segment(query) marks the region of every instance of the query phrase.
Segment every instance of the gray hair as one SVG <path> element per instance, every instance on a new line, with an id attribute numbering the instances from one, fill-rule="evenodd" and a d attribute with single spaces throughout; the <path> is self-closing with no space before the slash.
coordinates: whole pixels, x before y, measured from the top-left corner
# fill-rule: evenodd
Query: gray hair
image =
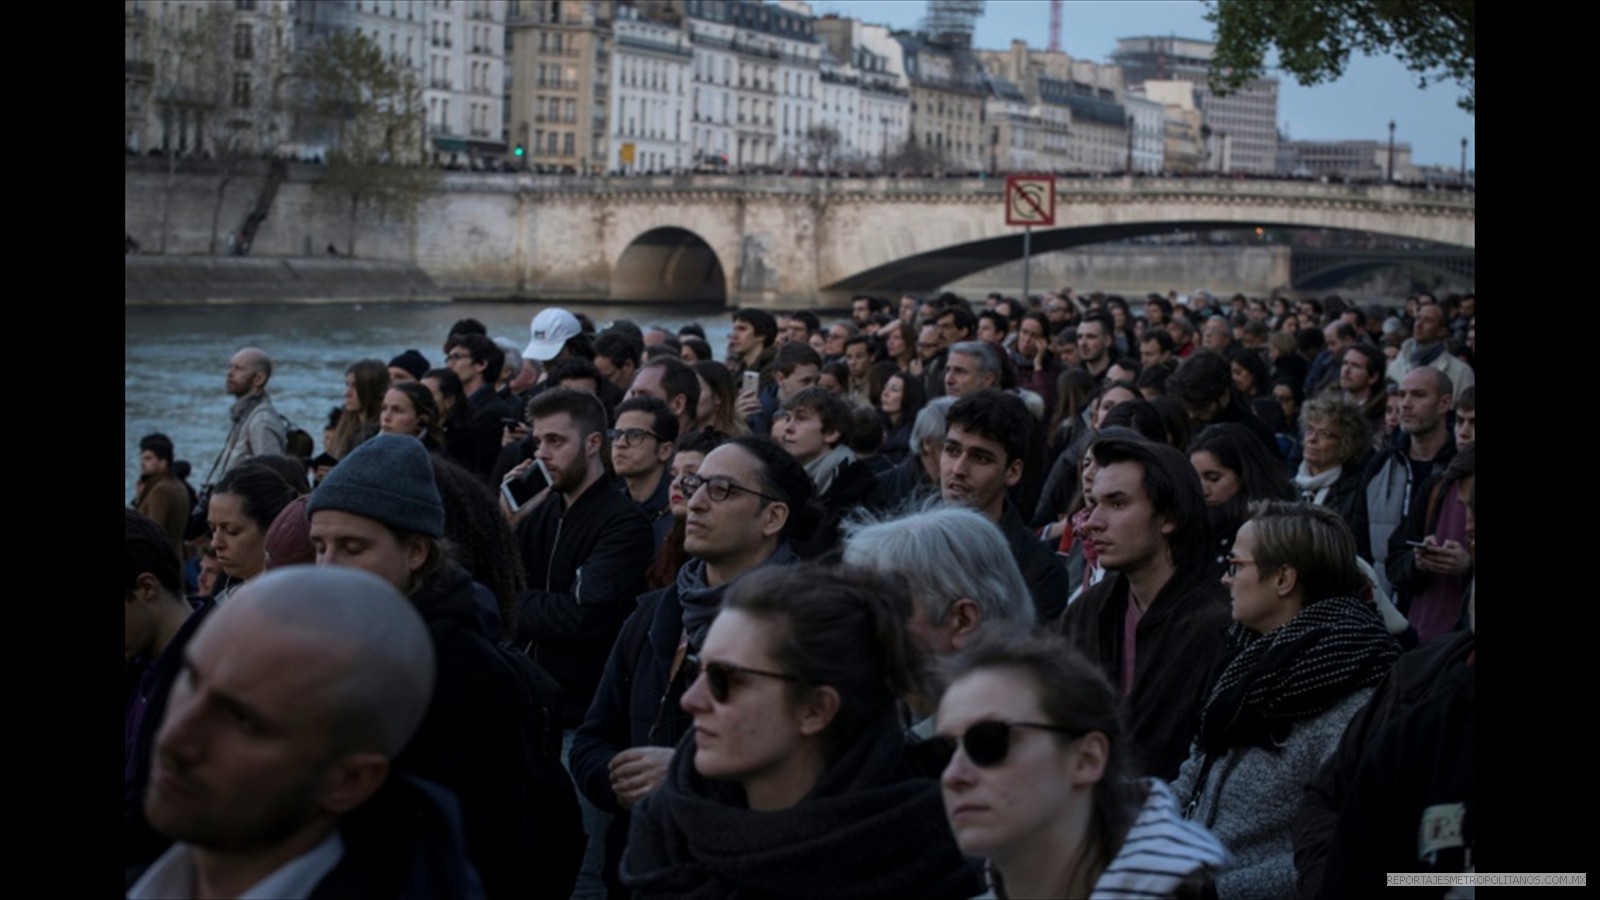
<path id="1" fill-rule="evenodd" d="M 949 409 L 955 402 L 957 398 L 951 397 L 938 397 L 928 402 L 918 413 L 909 436 L 909 444 L 914 452 L 920 453 L 923 443 L 930 439 L 944 440 L 947 430 L 946 417 Z"/>
<path id="2" fill-rule="evenodd" d="M 943 625 L 955 601 L 966 597 L 979 605 L 984 628 L 999 621 L 1031 626 L 1036 618 L 1032 596 L 1002 531 L 980 513 L 964 507 L 943 506 L 927 509 L 916 509 L 895 518 L 869 519 L 846 523 L 843 562 L 885 572 L 895 572 L 906 578 L 932 626 Z"/>
<path id="3" fill-rule="evenodd" d="M 993 375 L 998 383 L 1001 372 L 1001 364 L 993 346 L 987 342 L 974 340 L 959 342 L 951 346 L 950 354 L 960 353 L 972 357 L 979 373 Z"/>
<path id="4" fill-rule="evenodd" d="M 505 358 L 502 368 L 502 375 L 514 380 L 522 371 L 522 358 L 519 345 L 513 340 L 503 337 L 496 337 L 492 340 L 505 352 Z"/>
<path id="5" fill-rule="evenodd" d="M 350 664 L 343 677 L 325 686 L 333 719 L 333 743 L 343 750 L 376 749 L 392 759 L 414 735 L 432 699 L 436 666 L 432 637 L 416 608 L 392 585 L 370 573 L 346 567 L 297 565 L 271 570 L 242 586 L 230 602 L 218 610 L 218 615 L 236 615 L 249 611 L 271 622 L 306 634 L 307 641 L 325 641 L 348 649 Z"/>

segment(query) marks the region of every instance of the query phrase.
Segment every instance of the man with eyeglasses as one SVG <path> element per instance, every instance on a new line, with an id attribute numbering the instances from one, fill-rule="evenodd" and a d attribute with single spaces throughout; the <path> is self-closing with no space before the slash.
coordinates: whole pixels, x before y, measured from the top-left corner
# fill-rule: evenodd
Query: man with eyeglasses
<path id="1" fill-rule="evenodd" d="M 469 428 L 477 437 L 478 456 L 468 464 L 481 477 L 488 477 L 499 451 L 505 420 L 516 417 L 515 412 L 500 399 L 495 390 L 505 359 L 505 352 L 492 339 L 480 334 L 462 334 L 447 340 L 446 366 L 460 378 L 469 406 L 471 417 Z"/>
<path id="2" fill-rule="evenodd" d="M 628 836 L 628 812 L 663 783 L 675 747 L 693 722 L 680 706 L 681 696 L 698 675 L 692 658 L 703 643 L 729 585 L 760 566 L 793 564 L 799 560 L 788 542 L 805 538 L 811 524 L 805 511 L 812 494 L 812 483 L 798 460 L 770 441 L 745 436 L 713 449 L 695 473 L 678 479 L 688 506 L 684 547 L 689 556 L 674 584 L 641 597 L 611 652 L 599 687 L 573 743 L 569 766 L 584 798 L 601 809 L 616 813 L 605 839 L 607 886 L 621 892 L 615 872 Z"/>
<path id="3" fill-rule="evenodd" d="M 653 397 L 642 396 L 627 400 L 618 406 L 615 424 L 606 433 L 611 449 L 613 469 L 619 480 L 618 488 L 632 499 L 652 526 L 654 547 L 659 548 L 674 524 L 670 508 L 670 481 L 666 473 L 674 455 L 678 429 L 677 416 L 661 401 Z"/>

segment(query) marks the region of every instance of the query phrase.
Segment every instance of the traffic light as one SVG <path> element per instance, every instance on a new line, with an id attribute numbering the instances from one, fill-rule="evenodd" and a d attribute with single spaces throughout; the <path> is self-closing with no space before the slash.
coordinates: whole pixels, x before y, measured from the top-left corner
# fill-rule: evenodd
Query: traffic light
<path id="1" fill-rule="evenodd" d="M 519 142 L 514 149 L 514 155 L 519 158 L 525 156 L 524 146 Z"/>

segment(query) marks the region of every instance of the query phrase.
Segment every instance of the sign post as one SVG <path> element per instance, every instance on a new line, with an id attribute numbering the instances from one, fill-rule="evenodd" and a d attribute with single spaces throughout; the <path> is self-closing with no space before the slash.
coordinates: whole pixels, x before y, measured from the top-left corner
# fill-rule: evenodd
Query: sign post
<path id="1" fill-rule="evenodd" d="M 1031 228 L 1036 225 L 1047 227 L 1055 225 L 1055 205 L 1056 195 L 1053 175 L 1007 175 L 1005 193 L 1006 223 L 1013 226 L 1020 225 L 1025 227 L 1023 247 L 1023 275 L 1022 300 L 1026 304 L 1029 300 L 1031 248 Z"/>

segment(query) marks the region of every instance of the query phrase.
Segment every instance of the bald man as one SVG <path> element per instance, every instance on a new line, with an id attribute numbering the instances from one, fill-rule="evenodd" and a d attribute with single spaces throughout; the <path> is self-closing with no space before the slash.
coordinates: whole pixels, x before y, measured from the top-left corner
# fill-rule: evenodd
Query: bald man
<path id="1" fill-rule="evenodd" d="M 465 859 L 453 798 L 439 789 L 391 773 L 391 761 L 410 740 L 430 703 L 436 670 L 432 641 L 420 615 L 395 588 L 373 575 L 348 568 L 292 566 L 267 573 L 240 589 L 228 604 L 211 615 L 184 651 L 183 676 L 172 690 L 157 739 L 144 806 L 149 823 L 176 842 L 129 888 L 128 897 L 265 896 L 483 896 L 481 883 Z"/>
<path id="2" fill-rule="evenodd" d="M 272 359 L 263 351 L 252 346 L 237 351 L 230 361 L 225 380 L 226 391 L 236 399 L 230 411 L 231 428 L 225 445 L 206 480 L 207 487 L 232 468 L 255 456 L 284 454 L 286 446 L 286 428 L 284 420 L 276 411 L 266 391 L 266 386 L 272 374 Z"/>

